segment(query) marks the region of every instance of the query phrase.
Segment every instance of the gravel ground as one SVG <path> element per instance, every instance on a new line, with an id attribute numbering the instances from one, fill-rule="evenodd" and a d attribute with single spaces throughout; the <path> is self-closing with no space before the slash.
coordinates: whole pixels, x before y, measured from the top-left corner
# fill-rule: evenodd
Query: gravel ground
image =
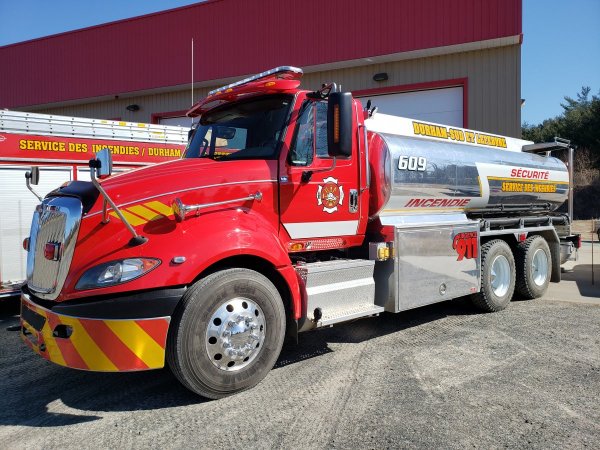
<path id="1" fill-rule="evenodd" d="M 56 366 L 34 355 L 20 341 L 18 332 L 6 330 L 19 323 L 14 311 L 4 303 L 0 318 L 0 399 L 0 447 L 7 448 L 190 448 L 449 448 L 468 447 L 491 448 L 598 448 L 600 434 L 600 305 L 542 300 L 513 302 L 507 310 L 493 314 L 477 314 L 466 302 L 459 300 L 396 315 L 388 314 L 302 335 L 298 346 L 286 345 L 275 369 L 255 389 L 218 401 L 205 401 L 182 388 L 167 370 L 127 374 L 86 373 Z"/>

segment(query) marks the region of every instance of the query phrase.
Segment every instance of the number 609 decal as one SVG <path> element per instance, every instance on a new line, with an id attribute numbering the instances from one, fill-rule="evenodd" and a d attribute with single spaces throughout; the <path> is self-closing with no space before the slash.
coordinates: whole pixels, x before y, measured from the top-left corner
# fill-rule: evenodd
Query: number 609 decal
<path id="1" fill-rule="evenodd" d="M 421 171 L 425 171 L 426 169 L 427 161 L 425 157 L 423 157 L 400 155 L 398 162 L 398 170 Z"/>

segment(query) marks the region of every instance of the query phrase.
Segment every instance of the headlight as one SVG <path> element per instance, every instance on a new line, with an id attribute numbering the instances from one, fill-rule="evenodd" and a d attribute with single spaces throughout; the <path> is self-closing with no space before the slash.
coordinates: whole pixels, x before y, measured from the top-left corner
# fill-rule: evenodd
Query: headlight
<path id="1" fill-rule="evenodd" d="M 101 264 L 86 271 L 76 284 L 76 290 L 84 290 L 111 286 L 133 280 L 151 271 L 160 264 L 160 260 L 151 258 L 133 258 L 129 259 L 124 259 Z"/>

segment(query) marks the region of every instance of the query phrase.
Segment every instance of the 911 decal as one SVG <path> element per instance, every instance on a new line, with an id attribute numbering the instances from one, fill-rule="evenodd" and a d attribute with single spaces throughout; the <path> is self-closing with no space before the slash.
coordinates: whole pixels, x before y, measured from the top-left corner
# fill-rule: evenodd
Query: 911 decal
<path id="1" fill-rule="evenodd" d="M 421 171 L 425 171 L 426 169 L 427 161 L 425 157 L 419 156 L 412 156 L 400 155 L 398 162 L 398 170 Z"/>
<path id="2" fill-rule="evenodd" d="M 453 242 L 452 248 L 457 252 L 458 256 L 457 261 L 460 261 L 464 259 L 473 259 L 478 257 L 478 232 L 462 232 L 464 233 L 459 233 L 454 237 Z"/>

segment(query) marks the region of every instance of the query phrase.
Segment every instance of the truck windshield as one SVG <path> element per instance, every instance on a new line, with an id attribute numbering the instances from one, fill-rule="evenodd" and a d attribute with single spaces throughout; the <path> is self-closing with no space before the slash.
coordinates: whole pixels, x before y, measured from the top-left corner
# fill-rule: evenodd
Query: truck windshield
<path id="1" fill-rule="evenodd" d="M 185 153 L 185 158 L 210 158 L 216 160 L 273 159 L 278 157 L 279 145 L 293 97 L 289 95 L 272 95 L 267 97 L 262 97 L 224 105 L 208 112 L 201 116 L 199 124 Z"/>

